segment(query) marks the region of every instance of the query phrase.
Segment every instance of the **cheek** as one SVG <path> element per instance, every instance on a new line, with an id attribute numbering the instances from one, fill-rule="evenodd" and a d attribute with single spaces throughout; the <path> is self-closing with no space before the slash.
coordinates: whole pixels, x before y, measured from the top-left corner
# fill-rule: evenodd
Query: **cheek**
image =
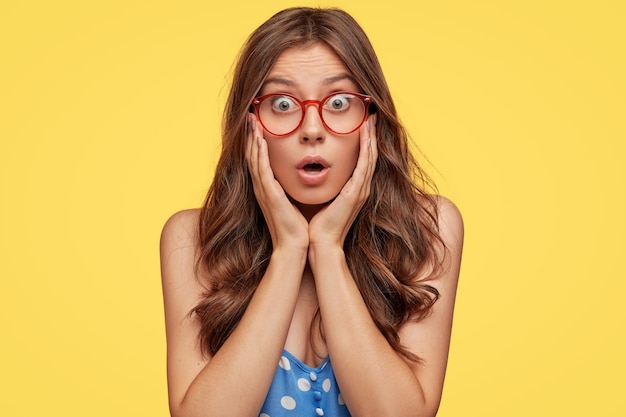
<path id="1" fill-rule="evenodd" d="M 285 172 L 290 165 L 290 161 L 288 149 L 285 147 L 278 144 L 273 141 L 268 140 L 268 158 L 270 166 L 276 177 L 280 177 L 283 172 Z"/>
<path id="2" fill-rule="evenodd" d="M 359 147 L 360 143 L 358 137 L 357 137 L 351 145 L 349 149 L 345 151 L 345 161 L 346 165 L 350 167 L 350 172 L 354 171 L 358 160 L 359 152 Z"/>
<path id="3" fill-rule="evenodd" d="M 337 150 L 337 154 L 342 156 L 339 158 L 335 159 L 335 167 L 338 174 L 335 178 L 335 180 L 344 184 L 347 182 L 352 175 L 357 164 L 359 151 L 359 143 L 357 138 L 355 145 L 351 143 L 349 147 L 343 147 Z"/>

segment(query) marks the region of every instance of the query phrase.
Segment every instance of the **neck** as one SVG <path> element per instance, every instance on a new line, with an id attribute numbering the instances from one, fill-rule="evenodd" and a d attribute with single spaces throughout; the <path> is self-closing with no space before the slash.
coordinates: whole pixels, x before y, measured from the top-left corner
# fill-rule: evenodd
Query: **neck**
<path id="1" fill-rule="evenodd" d="M 313 217 L 321 210 L 330 203 L 318 204 L 315 205 L 303 204 L 296 201 L 293 201 L 294 204 L 302 214 L 309 223 Z"/>

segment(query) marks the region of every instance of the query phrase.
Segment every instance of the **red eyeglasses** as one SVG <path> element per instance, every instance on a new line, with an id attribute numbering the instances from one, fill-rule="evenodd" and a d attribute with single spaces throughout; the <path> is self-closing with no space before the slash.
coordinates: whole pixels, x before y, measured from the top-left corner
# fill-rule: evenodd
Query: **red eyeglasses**
<path id="1" fill-rule="evenodd" d="M 320 100 L 301 100 L 289 94 L 269 94 L 255 98 L 252 102 L 255 113 L 264 129 L 275 136 L 287 136 L 299 129 L 304 120 L 306 107 L 310 105 L 317 106 L 320 118 L 325 128 L 334 133 L 342 135 L 352 133 L 361 127 L 368 115 L 370 104 L 374 103 L 370 96 L 351 92 L 336 92 Z"/>

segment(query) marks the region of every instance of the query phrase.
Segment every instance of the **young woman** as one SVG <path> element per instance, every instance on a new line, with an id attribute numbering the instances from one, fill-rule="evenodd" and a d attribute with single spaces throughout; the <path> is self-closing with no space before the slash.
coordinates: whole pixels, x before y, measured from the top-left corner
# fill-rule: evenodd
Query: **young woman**
<path id="1" fill-rule="evenodd" d="M 440 401 L 447 359 L 463 237 L 462 220 L 455 206 L 446 199 L 426 193 L 427 180 L 409 153 L 406 134 L 400 123 L 377 58 L 364 32 L 347 13 L 334 9 L 293 8 L 278 13 L 252 33 L 239 58 L 224 115 L 222 154 L 203 209 L 178 212 L 165 225 L 161 241 L 162 271 L 167 336 L 169 401 L 172 416 L 394 416 L 435 416 Z"/>

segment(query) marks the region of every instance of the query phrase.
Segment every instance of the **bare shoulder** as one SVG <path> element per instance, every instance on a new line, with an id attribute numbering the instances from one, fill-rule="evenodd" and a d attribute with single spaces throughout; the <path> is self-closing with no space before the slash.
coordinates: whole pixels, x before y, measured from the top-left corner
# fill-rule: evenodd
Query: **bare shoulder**
<path id="1" fill-rule="evenodd" d="M 177 212 L 166 221 L 161 234 L 161 247 L 163 256 L 163 249 L 172 250 L 195 247 L 200 209 L 190 209 Z"/>
<path id="2" fill-rule="evenodd" d="M 427 209 L 430 209 L 437 220 L 437 228 L 439 236 L 447 250 L 452 250 L 460 254 L 463 245 L 464 233 L 464 224 L 462 216 L 459 209 L 452 201 L 445 197 L 440 195 L 427 195 L 419 197 L 420 203 L 424 205 Z"/>
<path id="3" fill-rule="evenodd" d="M 441 285 L 447 286 L 446 291 L 453 293 L 452 288 L 456 286 L 459 278 L 461 260 L 463 248 L 464 234 L 464 225 L 462 216 L 457 206 L 447 198 L 439 195 L 434 197 L 437 205 L 438 230 L 440 239 L 443 243 L 443 247 L 439 248 L 442 262 L 442 269 L 437 276 L 444 279 L 434 286 Z M 443 288 L 438 289 L 443 290 Z"/>
<path id="4" fill-rule="evenodd" d="M 438 209 L 438 218 L 440 235 L 446 245 L 449 249 L 460 253 L 463 244 L 464 234 L 464 225 L 462 216 L 457 206 L 451 201 L 445 197 L 441 196 L 435 196 Z"/>
<path id="5" fill-rule="evenodd" d="M 202 291 L 196 278 L 196 263 L 198 251 L 197 229 L 200 209 L 191 209 L 178 212 L 173 215 L 166 221 L 161 234 L 160 245 L 161 273 L 166 304 L 171 300 L 175 300 L 174 304 L 183 307 L 188 311 L 198 299 L 199 294 Z"/>

